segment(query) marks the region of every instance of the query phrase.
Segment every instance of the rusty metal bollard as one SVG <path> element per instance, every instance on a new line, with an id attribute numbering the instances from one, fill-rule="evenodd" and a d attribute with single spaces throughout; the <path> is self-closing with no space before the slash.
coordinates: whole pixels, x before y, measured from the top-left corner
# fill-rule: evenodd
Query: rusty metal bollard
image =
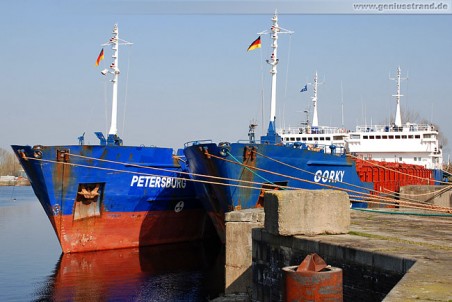
<path id="1" fill-rule="evenodd" d="M 343 301 L 343 286 L 342 269 L 328 266 L 322 258 L 314 253 L 307 256 L 299 266 L 294 266 L 284 267 L 283 271 L 285 283 L 284 301 L 317 301 L 339 302 Z"/>

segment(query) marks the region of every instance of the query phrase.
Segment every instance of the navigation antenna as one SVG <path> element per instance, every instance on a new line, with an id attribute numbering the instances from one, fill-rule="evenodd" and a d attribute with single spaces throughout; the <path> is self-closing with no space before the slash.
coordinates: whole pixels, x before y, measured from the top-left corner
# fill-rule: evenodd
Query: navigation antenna
<path id="1" fill-rule="evenodd" d="M 102 46 L 106 46 L 111 45 L 113 52 L 112 56 L 113 60 L 109 67 L 111 70 L 105 69 L 100 72 L 105 76 L 108 73 L 112 74 L 114 78 L 110 81 L 113 83 L 112 100 L 111 124 L 106 143 L 109 145 L 122 145 L 122 139 L 120 139 L 118 135 L 117 124 L 117 102 L 118 80 L 120 72 L 118 65 L 119 45 L 132 45 L 133 43 L 120 39 L 119 36 L 118 26 L 119 25 L 115 24 L 113 29 L 112 36 L 107 43 L 102 44 Z"/>
<path id="2" fill-rule="evenodd" d="M 276 85 L 277 65 L 279 61 L 277 54 L 278 45 L 277 43 L 279 34 L 292 34 L 295 32 L 283 28 L 279 26 L 278 21 L 277 10 L 271 20 L 273 23 L 270 29 L 257 34 L 260 35 L 270 34 L 273 41 L 271 46 L 273 49 L 270 59 L 265 61 L 271 66 L 270 72 L 272 77 L 271 88 L 271 102 L 270 119 L 268 131 L 267 135 L 275 133 L 276 105 Z"/>
<path id="3" fill-rule="evenodd" d="M 392 78 L 390 77 L 391 80 L 397 80 L 397 94 L 391 96 L 397 97 L 396 98 L 396 104 L 397 102 L 395 121 L 395 126 L 400 128 L 401 127 L 402 127 L 401 115 L 400 104 L 400 100 L 403 95 L 401 95 L 401 80 L 405 80 L 409 78 L 408 77 L 404 78 L 401 78 L 401 70 L 400 65 L 397 69 L 397 74 L 396 78 Z"/>

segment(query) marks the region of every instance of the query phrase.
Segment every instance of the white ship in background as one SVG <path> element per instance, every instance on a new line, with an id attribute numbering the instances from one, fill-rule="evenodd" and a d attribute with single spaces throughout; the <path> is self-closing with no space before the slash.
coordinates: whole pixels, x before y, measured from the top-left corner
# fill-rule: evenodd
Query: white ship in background
<path id="1" fill-rule="evenodd" d="M 313 115 L 312 124 L 302 122 L 301 127 L 278 129 L 277 133 L 282 137 L 284 143 L 305 144 L 310 148 L 315 148 L 334 145 L 335 147 L 326 148 L 327 152 L 340 152 L 344 149 L 349 153 L 361 159 L 392 163 L 399 163 L 419 165 L 425 168 L 433 170 L 441 170 L 443 161 L 442 156 L 442 148 L 439 142 L 439 132 L 432 124 L 421 124 L 409 122 L 402 123 L 400 107 L 401 93 L 400 87 L 401 77 L 401 71 L 400 66 L 397 70 L 397 92 L 394 96 L 397 104 L 396 108 L 395 123 L 388 125 L 374 125 L 356 126 L 355 131 L 349 131 L 339 127 L 318 126 L 317 105 L 318 98 L 317 93 L 318 85 L 317 72 L 314 79 L 313 87 L 314 93 L 313 98 Z"/>
<path id="2" fill-rule="evenodd" d="M 313 114 L 312 123 L 310 124 L 308 119 L 304 122 L 302 122 L 300 127 L 292 127 L 277 129 L 277 132 L 282 138 L 283 143 L 288 144 L 292 143 L 295 144 L 306 144 L 309 149 L 322 149 L 326 152 L 344 152 L 346 147 L 346 141 L 348 137 L 348 134 L 345 128 L 325 126 L 319 126 L 318 121 L 317 105 L 318 99 L 318 76 L 316 71 L 313 84 L 313 95 L 312 99 L 313 103 Z"/>

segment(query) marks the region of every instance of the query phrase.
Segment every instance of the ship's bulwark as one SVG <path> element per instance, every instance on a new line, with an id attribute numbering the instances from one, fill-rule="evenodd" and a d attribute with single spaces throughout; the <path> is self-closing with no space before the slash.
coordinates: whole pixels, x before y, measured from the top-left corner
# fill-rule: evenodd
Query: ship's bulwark
<path id="1" fill-rule="evenodd" d="M 144 246 L 167 243 L 173 243 L 201 239 L 207 223 L 206 215 L 201 203 L 196 197 L 193 185 L 182 172 L 186 168 L 173 158 L 172 149 L 152 147 L 92 146 L 56 146 L 48 147 L 12 146 L 31 182 L 33 189 L 48 217 L 59 240 L 64 253 Z"/>

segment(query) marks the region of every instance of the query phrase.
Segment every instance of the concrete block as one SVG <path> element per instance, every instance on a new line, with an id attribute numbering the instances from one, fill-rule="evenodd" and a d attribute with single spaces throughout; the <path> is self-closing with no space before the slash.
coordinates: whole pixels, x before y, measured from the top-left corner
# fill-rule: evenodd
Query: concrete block
<path id="1" fill-rule="evenodd" d="M 247 209 L 238 211 L 225 212 L 225 222 L 263 222 L 264 220 L 264 209 L 262 208 L 255 208 L 251 209 Z"/>
<path id="2" fill-rule="evenodd" d="M 450 186 L 428 185 L 411 185 L 407 186 L 400 187 L 400 196 L 401 200 L 406 199 L 411 201 L 416 200 L 420 202 L 424 202 L 435 205 L 445 207 L 452 207 L 452 189 Z"/>
<path id="3" fill-rule="evenodd" d="M 265 228 L 269 233 L 286 236 L 301 235 L 336 234 L 341 234 L 348 233 L 350 225 L 350 202 L 347 193 L 337 190 L 285 190 L 285 191 L 274 190 L 265 193 L 264 201 L 265 221 Z"/>
<path id="4" fill-rule="evenodd" d="M 263 228 L 263 209 L 254 209 L 250 210 L 246 210 L 230 212 L 225 217 L 226 222 L 225 269 L 225 294 L 242 293 L 247 292 L 252 285 L 252 273 L 251 269 L 252 263 L 252 238 L 251 234 L 253 228 Z"/>

